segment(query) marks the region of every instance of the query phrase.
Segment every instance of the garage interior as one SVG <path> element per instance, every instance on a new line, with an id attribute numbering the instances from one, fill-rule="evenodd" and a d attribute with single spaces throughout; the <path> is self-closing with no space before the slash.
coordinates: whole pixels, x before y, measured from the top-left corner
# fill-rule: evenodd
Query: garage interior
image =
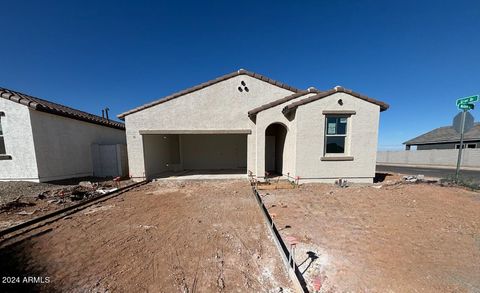
<path id="1" fill-rule="evenodd" d="M 159 132 L 142 133 L 144 152 L 145 175 L 147 179 L 200 175 L 209 175 L 213 178 L 222 178 L 222 175 L 228 175 L 229 179 L 233 175 L 239 175 L 244 176 L 247 172 L 247 133 L 202 133 L 180 132 L 176 133 L 168 132 L 163 133 Z"/>

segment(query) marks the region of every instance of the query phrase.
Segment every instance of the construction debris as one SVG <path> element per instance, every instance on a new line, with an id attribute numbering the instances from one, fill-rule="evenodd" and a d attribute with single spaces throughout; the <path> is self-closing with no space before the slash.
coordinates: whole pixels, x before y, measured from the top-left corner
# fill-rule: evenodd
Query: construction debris
<path id="1" fill-rule="evenodd" d="M 28 212 L 24 210 L 23 211 L 16 213 L 19 215 L 31 215 L 35 213 L 36 211 L 37 210 L 30 211 L 32 212 Z"/>
<path id="2" fill-rule="evenodd" d="M 5 211 L 12 210 L 24 207 L 36 205 L 33 203 L 32 203 L 20 201 L 20 198 L 23 196 L 18 196 L 17 198 L 12 201 L 8 202 L 5 203 L 0 205 L 0 213 Z"/>
<path id="3" fill-rule="evenodd" d="M 119 188 L 112 188 L 110 189 L 97 189 L 96 192 L 103 195 L 104 194 L 116 191 Z"/>
<path id="4" fill-rule="evenodd" d="M 53 209 L 57 209 L 52 204 L 63 206 L 73 204 L 74 202 L 81 201 L 94 197 L 115 191 L 122 186 L 128 184 L 128 181 L 120 181 L 117 177 L 116 180 L 94 181 L 86 180 L 78 182 L 53 183 L 11 182 L 0 182 L 0 213 L 15 214 L 26 216 L 36 213 L 33 209 L 28 207 L 36 206 L 35 209 L 41 213 Z"/>
<path id="5" fill-rule="evenodd" d="M 118 188 L 114 188 L 98 187 L 98 184 L 93 184 L 89 188 L 90 185 L 80 181 L 80 184 L 75 186 L 71 186 L 59 189 L 46 191 L 41 193 L 37 196 L 37 199 L 48 199 L 47 202 L 49 203 L 64 204 L 67 200 L 72 201 L 77 201 L 87 199 L 99 195 L 103 195 L 110 192 L 116 191 Z"/>
<path id="6" fill-rule="evenodd" d="M 82 187 L 89 188 L 89 189 L 93 189 L 99 185 L 97 184 L 92 184 L 92 182 L 88 181 L 80 181 L 78 185 Z"/>
<path id="7" fill-rule="evenodd" d="M 403 180 L 407 182 L 414 183 L 418 181 L 422 181 L 424 179 L 424 175 L 418 174 L 420 175 L 411 175 L 403 176 Z"/>
<path id="8" fill-rule="evenodd" d="M 337 180 L 336 179 L 335 184 L 338 186 L 342 188 L 345 188 L 349 186 L 348 183 L 349 182 L 345 179 L 341 178 Z"/>
<path id="9" fill-rule="evenodd" d="M 418 174 L 420 175 L 413 175 L 403 176 L 403 180 L 406 182 L 411 183 L 439 183 L 439 179 L 429 178 L 431 179 L 426 179 L 424 175 L 422 174 Z"/>

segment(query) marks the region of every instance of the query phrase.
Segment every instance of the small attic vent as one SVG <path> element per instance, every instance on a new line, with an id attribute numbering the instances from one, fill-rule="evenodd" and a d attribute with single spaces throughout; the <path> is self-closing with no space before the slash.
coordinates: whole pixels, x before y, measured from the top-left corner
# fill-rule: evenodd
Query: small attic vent
<path id="1" fill-rule="evenodd" d="M 241 82 L 241 86 L 238 87 L 239 92 L 244 92 L 242 91 L 249 92 L 249 88 L 246 85 L 245 81 L 242 80 Z"/>

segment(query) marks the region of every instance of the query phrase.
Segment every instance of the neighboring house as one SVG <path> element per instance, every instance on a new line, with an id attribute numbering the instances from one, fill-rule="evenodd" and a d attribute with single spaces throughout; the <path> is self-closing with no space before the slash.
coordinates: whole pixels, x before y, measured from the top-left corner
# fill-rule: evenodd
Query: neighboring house
<path id="1" fill-rule="evenodd" d="M 413 145 L 418 150 L 445 149 L 458 149 L 460 144 L 460 134 L 451 126 L 447 126 L 438 128 L 402 143 L 406 145 L 406 150 L 410 150 Z M 480 123 L 476 122 L 472 128 L 464 134 L 464 148 L 467 148 L 471 149 L 480 148 Z"/>
<path id="2" fill-rule="evenodd" d="M 126 153 L 125 147 L 126 141 L 124 124 L 110 120 L 41 99 L 6 89 L 0 87 L 0 180 L 16 180 L 42 182 L 76 177 L 127 174 L 126 160 L 121 160 L 122 152 Z M 105 151 L 111 149 L 114 153 Z"/>
<path id="3" fill-rule="evenodd" d="M 235 72 L 171 95 L 119 115 L 126 122 L 127 140 L 130 175 L 138 180 L 145 178 L 150 179 L 172 171 L 189 170 L 236 170 L 245 174 L 250 173 L 261 180 L 267 172 L 281 174 L 292 178 L 299 176 L 301 181 L 313 181 L 332 182 L 340 177 L 355 182 L 372 182 L 374 177 L 380 112 L 388 108 L 387 104 L 339 87 L 324 92 L 314 89 L 300 90 L 258 74 L 242 70 Z"/>

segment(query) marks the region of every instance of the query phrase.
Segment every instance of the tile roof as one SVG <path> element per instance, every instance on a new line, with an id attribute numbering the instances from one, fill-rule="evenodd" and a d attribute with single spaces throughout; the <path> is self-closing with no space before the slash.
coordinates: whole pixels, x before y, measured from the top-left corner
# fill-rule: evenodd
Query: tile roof
<path id="1" fill-rule="evenodd" d="M 437 143 L 456 142 L 460 141 L 460 134 L 451 126 L 446 126 L 438 128 L 414 138 L 403 143 L 403 144 L 412 145 L 424 144 Z M 464 134 L 464 140 L 469 141 L 476 140 L 480 140 L 480 122 L 476 122 L 472 128 Z"/>
<path id="2" fill-rule="evenodd" d="M 240 75 L 246 75 L 266 82 L 271 84 L 288 90 L 296 93 L 300 91 L 299 89 L 290 86 L 280 82 L 271 79 L 262 75 L 252 72 L 247 71 L 243 69 L 239 70 L 231 73 L 192 87 L 172 94 L 152 102 L 133 109 L 125 112 L 117 116 L 119 118 L 123 120 L 125 116 L 151 107 L 171 100 L 179 97 L 196 91 L 207 87 L 220 82 Z"/>
<path id="3" fill-rule="evenodd" d="M 9 100 L 29 107 L 36 110 L 44 112 L 69 118 L 105 126 L 119 129 L 124 130 L 126 126 L 122 123 L 106 119 L 99 116 L 78 110 L 62 105 L 45 100 L 35 97 L 30 96 L 22 93 L 0 87 L 0 97 Z"/>
<path id="4" fill-rule="evenodd" d="M 342 93 L 346 93 L 355 97 L 380 106 L 380 110 L 383 111 L 387 110 L 389 107 L 389 105 L 383 102 L 352 91 L 339 86 L 332 89 L 304 99 L 294 102 L 284 107 L 285 108 L 281 111 L 285 114 L 295 109 L 299 106 L 304 105 L 317 100 L 324 98 L 333 94 L 341 92 Z"/>
<path id="5" fill-rule="evenodd" d="M 306 95 L 312 93 L 320 93 L 322 92 L 314 88 L 309 88 L 308 90 L 304 90 L 285 97 L 271 102 L 258 107 L 248 111 L 248 116 L 250 117 L 254 116 L 258 113 L 265 110 L 276 106 L 292 100 Z"/>

